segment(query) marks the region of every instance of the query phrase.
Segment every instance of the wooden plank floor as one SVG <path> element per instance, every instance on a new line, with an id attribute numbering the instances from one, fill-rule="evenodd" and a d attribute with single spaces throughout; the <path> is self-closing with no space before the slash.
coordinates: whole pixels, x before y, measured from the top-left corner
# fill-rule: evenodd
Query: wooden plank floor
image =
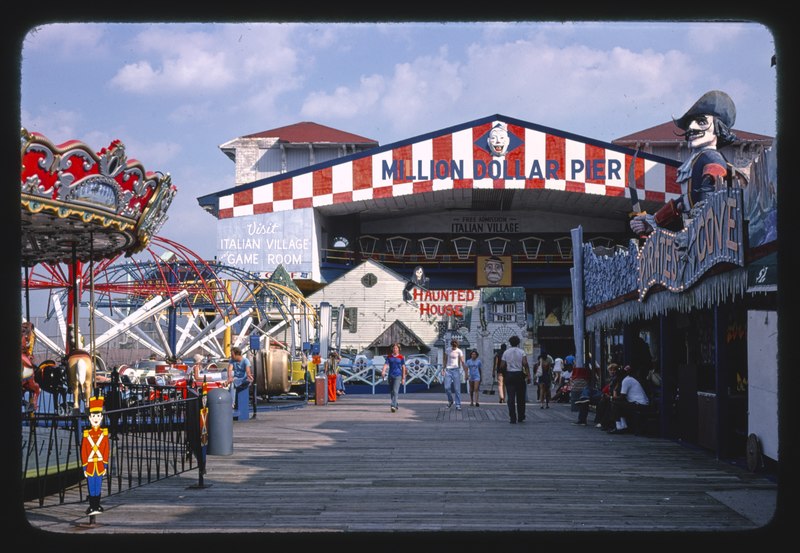
<path id="1" fill-rule="evenodd" d="M 775 501 L 777 486 L 774 480 L 712 457 L 710 453 L 664 439 L 608 434 L 596 428 L 570 425 L 577 417 L 566 404 L 553 404 L 545 411 L 529 403 L 526 423 L 509 425 L 506 405 L 498 403 L 497 396 L 483 396 L 480 407 L 447 408 L 442 393 L 401 394 L 399 411 L 391 414 L 387 395 L 347 395 L 326 406 L 305 405 L 298 409 L 259 411 L 255 418 L 234 422 L 233 454 L 208 456 L 204 486 L 199 488 L 196 470 L 101 499 L 105 510 L 91 527 L 74 491 L 60 504 L 49 498 L 41 508 L 36 501 L 24 506 L 29 525 L 46 533 L 133 534 L 297 533 L 340 532 L 471 532 L 522 531 L 734 532 L 758 528 L 761 524 L 715 498 L 724 493 L 746 494 L 746 503 Z"/>

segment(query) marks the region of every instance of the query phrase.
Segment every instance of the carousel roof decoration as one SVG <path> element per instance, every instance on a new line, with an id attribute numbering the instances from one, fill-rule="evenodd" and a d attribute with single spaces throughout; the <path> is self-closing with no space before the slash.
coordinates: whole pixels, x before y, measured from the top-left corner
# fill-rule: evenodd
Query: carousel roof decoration
<path id="1" fill-rule="evenodd" d="M 27 267 L 42 262 L 50 263 L 71 262 L 74 253 L 79 261 L 106 259 L 123 253 L 127 256 L 142 251 L 167 219 L 167 211 L 177 191 L 169 174 L 147 171 L 138 160 L 128 159 L 124 144 L 116 139 L 96 153 L 81 141 L 73 140 L 57 145 L 41 134 L 21 129 L 21 188 L 22 264 Z"/>

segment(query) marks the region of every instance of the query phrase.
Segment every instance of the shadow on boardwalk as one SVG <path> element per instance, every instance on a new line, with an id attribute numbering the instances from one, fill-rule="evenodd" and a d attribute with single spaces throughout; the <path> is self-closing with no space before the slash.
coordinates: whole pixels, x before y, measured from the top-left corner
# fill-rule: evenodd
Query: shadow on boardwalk
<path id="1" fill-rule="evenodd" d="M 324 533 L 378 533 L 376 539 L 412 537 L 433 540 L 455 531 L 453 538 L 479 536 L 494 540 L 498 531 L 536 532 L 535 536 L 555 538 L 563 533 L 590 538 L 621 532 L 635 537 L 663 531 L 665 540 L 676 535 L 713 533 L 716 539 L 769 532 L 778 494 L 774 479 L 713 458 L 710 453 L 669 440 L 628 435 L 609 435 L 594 427 L 569 424 L 577 417 L 566 404 L 553 404 L 545 411 L 530 403 L 525 424 L 509 425 L 506 406 L 490 395 L 479 407 L 447 408 L 441 393 L 401 394 L 399 412 L 391 413 L 386 395 L 347 395 L 326 406 L 305 405 L 301 408 L 260 410 L 255 418 L 235 422 L 233 454 L 208 456 L 204 486 L 199 488 L 196 470 L 101 499 L 105 510 L 91 526 L 75 493 L 64 501 L 25 504 L 25 517 L 38 536 L 53 538 L 69 535 L 200 535 L 204 536 L 261 533 L 287 538 Z M 540 537 L 528 537 L 532 546 Z"/>

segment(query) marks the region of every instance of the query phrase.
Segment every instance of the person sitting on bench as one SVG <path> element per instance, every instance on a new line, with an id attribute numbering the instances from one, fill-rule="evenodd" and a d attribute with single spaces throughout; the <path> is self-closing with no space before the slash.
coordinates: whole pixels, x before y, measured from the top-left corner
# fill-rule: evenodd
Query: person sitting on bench
<path id="1" fill-rule="evenodd" d="M 634 372 L 630 365 L 626 365 L 623 370 L 624 376 L 620 385 L 619 391 L 615 395 L 611 406 L 612 418 L 615 422 L 615 427 L 608 432 L 611 433 L 624 433 L 628 432 L 628 421 L 638 419 L 638 412 L 641 408 L 649 405 L 649 399 L 640 381 L 635 377 Z"/>

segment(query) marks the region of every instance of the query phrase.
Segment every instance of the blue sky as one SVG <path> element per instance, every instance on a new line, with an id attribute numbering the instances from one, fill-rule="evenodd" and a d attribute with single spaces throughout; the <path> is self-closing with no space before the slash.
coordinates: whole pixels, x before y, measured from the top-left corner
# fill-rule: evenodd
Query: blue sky
<path id="1" fill-rule="evenodd" d="M 140 160 L 147 170 L 169 172 L 179 192 L 158 235 L 180 243 L 207 259 L 215 256 L 215 220 L 199 207 L 195 198 L 233 186 L 234 166 L 218 146 L 236 137 L 302 121 L 314 121 L 387 144 L 496 113 L 606 141 L 680 117 L 706 90 L 719 89 L 730 94 L 737 106 L 736 129 L 776 136 L 777 68 L 769 65 L 776 48 L 770 29 L 758 22 L 594 22 L 567 23 L 525 22 L 359 23 L 53 23 L 31 28 L 20 45 L 20 124 L 58 143 L 77 138 L 97 151 L 117 138 L 126 144 L 128 156 Z"/>

